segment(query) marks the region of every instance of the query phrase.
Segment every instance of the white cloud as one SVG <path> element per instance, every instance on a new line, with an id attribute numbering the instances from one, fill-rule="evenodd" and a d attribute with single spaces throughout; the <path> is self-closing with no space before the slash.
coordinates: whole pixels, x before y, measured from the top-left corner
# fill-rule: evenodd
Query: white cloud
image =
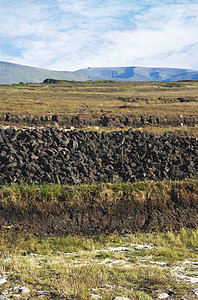
<path id="1" fill-rule="evenodd" d="M 20 53 L 9 55 L 0 47 L 0 59 L 28 65 L 59 70 L 75 70 L 80 68 L 110 66 L 130 66 L 134 65 L 147 66 L 181 67 L 198 69 L 198 1 L 156 1 L 105 0 L 78 0 L 30 1 L 20 0 L 2 5 L 0 0 L 0 35 L 9 40 Z"/>
<path id="2" fill-rule="evenodd" d="M 60 8 L 64 10 L 67 14 L 69 12 L 77 14 L 80 16 L 85 17 L 91 19 L 98 18 L 103 17 L 101 18 L 108 17 L 118 17 L 127 11 L 131 10 L 132 8 L 135 12 L 136 11 L 138 6 L 135 1 L 122 0 L 122 2 L 117 0 L 96 1 L 94 0 L 57 0 L 60 4 Z"/>
<path id="3" fill-rule="evenodd" d="M 137 26 L 135 30 L 119 31 L 108 31 L 103 38 L 110 43 L 106 48 L 95 57 L 94 65 L 111 66 L 131 65 L 150 66 L 179 67 L 191 68 L 198 69 L 198 30 L 198 4 L 192 3 L 182 3 L 180 4 L 160 5 L 151 9 L 141 16 L 136 17 L 137 22 Z"/>

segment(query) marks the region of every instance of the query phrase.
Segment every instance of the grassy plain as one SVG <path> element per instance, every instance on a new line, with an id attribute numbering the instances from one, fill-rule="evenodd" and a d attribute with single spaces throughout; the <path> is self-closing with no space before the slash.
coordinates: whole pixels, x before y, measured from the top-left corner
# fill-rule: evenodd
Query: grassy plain
<path id="1" fill-rule="evenodd" d="M 180 118 L 182 124 L 184 118 L 191 118 L 198 119 L 198 81 L 174 82 L 113 82 L 109 81 L 81 82 L 66 82 L 62 81 L 55 84 L 16 84 L 11 86 L 7 85 L 0 85 L 0 115 L 8 113 L 21 116 L 34 116 L 43 117 L 52 115 L 69 116 L 74 114 L 91 116 L 95 114 L 98 116 L 111 114 L 128 115 L 132 114 L 137 117 L 144 116 L 167 117 L 173 119 Z M 169 131 L 173 131 L 181 130 L 181 132 L 189 132 L 195 135 L 198 129 L 190 125 L 183 128 L 175 126 L 170 126 Z M 164 132 L 166 131 L 164 126 L 154 126 L 154 130 L 150 124 L 143 127 L 151 131 Z M 118 129 L 115 125 L 111 130 Z"/>
<path id="2" fill-rule="evenodd" d="M 76 112 L 83 111 L 90 112 L 103 110 L 110 112 L 124 112 L 133 110 L 136 114 L 146 110 L 148 113 L 152 113 L 154 108 L 156 112 L 173 114 L 189 113 L 194 114 L 198 107 L 198 82 L 180 82 L 172 83 L 150 82 L 95 82 L 62 82 L 54 84 L 34 84 L 5 86 L 1 84 L 0 88 L 1 94 L 0 93 L 1 112 L 7 112 L 9 106 L 9 111 L 36 113 L 42 114 L 44 112 L 51 114 L 57 112 L 61 114 L 67 112 Z M 123 103 L 133 103 L 133 105 L 122 108 Z M 184 102 L 180 102 L 179 98 L 183 98 Z"/>

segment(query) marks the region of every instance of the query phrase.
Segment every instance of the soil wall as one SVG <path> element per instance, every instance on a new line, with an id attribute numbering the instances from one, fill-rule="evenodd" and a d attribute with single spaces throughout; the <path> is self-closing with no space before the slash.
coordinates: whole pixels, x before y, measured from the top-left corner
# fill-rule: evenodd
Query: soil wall
<path id="1" fill-rule="evenodd" d="M 26 124 L 31 126 L 42 125 L 47 125 L 45 124 L 53 125 L 55 122 L 61 126 L 68 126 L 66 127 L 74 126 L 80 128 L 89 126 L 114 127 L 118 127 L 122 128 L 125 126 L 132 126 L 136 128 L 139 127 L 148 125 L 149 126 L 172 126 L 172 127 L 184 125 L 193 127 L 198 125 L 198 120 L 196 116 L 190 115 L 182 116 L 182 117 L 177 114 L 173 116 L 164 115 L 156 114 L 151 115 L 146 113 L 143 115 L 139 115 L 131 113 L 99 113 L 101 114 L 93 113 L 72 113 L 64 115 L 44 115 L 40 116 L 36 115 L 21 114 L 6 113 L 8 114 L 0 114 L 0 122 L 8 124 Z"/>
<path id="2" fill-rule="evenodd" d="M 31 187 L 27 186 L 5 187 L 0 189 L 1 194 L 0 209 L 0 228 L 3 230 L 13 230 L 26 231 L 35 233 L 60 234 L 104 234 L 114 232 L 123 233 L 128 232 L 162 230 L 176 230 L 185 226 L 190 228 L 198 226 L 198 184 L 196 180 L 189 180 L 180 182 L 160 182 L 156 183 L 152 182 L 128 184 L 109 184 L 74 186 L 76 187 L 64 186 L 49 186 Z"/>

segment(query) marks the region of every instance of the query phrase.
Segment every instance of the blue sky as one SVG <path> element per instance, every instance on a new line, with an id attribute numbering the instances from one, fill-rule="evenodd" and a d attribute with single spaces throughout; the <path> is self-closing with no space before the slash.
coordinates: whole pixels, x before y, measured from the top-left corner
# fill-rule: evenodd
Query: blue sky
<path id="1" fill-rule="evenodd" d="M 58 70 L 74 70 L 91 67 L 137 66 L 190 68 L 198 70 L 198 1 L 192 0 L 140 0 L 136 1 L 132 0 L 32 0 L 0 0 L 0 61 L 5 61 L 43 68 Z"/>

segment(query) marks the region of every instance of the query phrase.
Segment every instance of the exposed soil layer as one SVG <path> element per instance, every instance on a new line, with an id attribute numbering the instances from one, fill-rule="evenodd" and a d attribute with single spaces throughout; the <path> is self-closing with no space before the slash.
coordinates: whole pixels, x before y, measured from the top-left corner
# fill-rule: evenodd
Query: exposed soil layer
<path id="1" fill-rule="evenodd" d="M 197 178 L 198 174 L 198 139 L 188 137 L 163 135 L 159 137 L 151 133 L 129 130 L 124 132 L 98 133 L 98 132 L 68 131 L 56 128 L 24 129 L 17 130 L 13 128 L 7 128 L 5 129 L 0 129 L 0 184 L 11 183 L 65 183 L 73 185 L 76 184 L 87 183 L 127 181 L 132 182 L 139 180 L 157 180 L 170 179 L 175 180 L 189 178 Z"/>
<path id="2" fill-rule="evenodd" d="M 75 126 L 79 128 L 83 128 L 88 126 L 115 127 L 119 127 L 132 126 L 136 128 L 147 125 L 150 126 L 172 126 L 172 127 L 184 125 L 187 126 L 198 126 L 198 120 L 195 115 L 185 115 L 185 117 L 181 116 L 177 114 L 174 116 L 170 115 L 142 114 L 139 115 L 131 113 L 99 113 L 101 114 L 93 113 L 71 113 L 64 115 L 63 114 L 57 115 L 38 115 L 18 114 L 9 113 L 5 114 L 0 114 L 0 122 L 8 124 L 24 124 L 35 125 L 53 125 L 55 122 L 61 126 Z M 122 108 L 130 108 L 130 104 L 119 107 Z M 133 107 L 131 104 L 131 110 Z"/>
<path id="3" fill-rule="evenodd" d="M 71 234 L 101 234 L 115 232 L 121 233 L 128 232 L 159 230 L 167 230 L 171 229 L 176 230 L 184 226 L 191 227 L 196 227 L 198 224 L 198 183 L 194 180 L 189 181 L 177 182 L 140 183 L 135 184 L 103 184 L 92 186 L 77 186 L 75 187 L 63 186 L 54 187 L 54 191 L 43 186 L 37 187 L 22 186 L 6 187 L 1 187 L 0 216 L 0 225 L 2 230 L 25 230 L 36 233 Z"/>

